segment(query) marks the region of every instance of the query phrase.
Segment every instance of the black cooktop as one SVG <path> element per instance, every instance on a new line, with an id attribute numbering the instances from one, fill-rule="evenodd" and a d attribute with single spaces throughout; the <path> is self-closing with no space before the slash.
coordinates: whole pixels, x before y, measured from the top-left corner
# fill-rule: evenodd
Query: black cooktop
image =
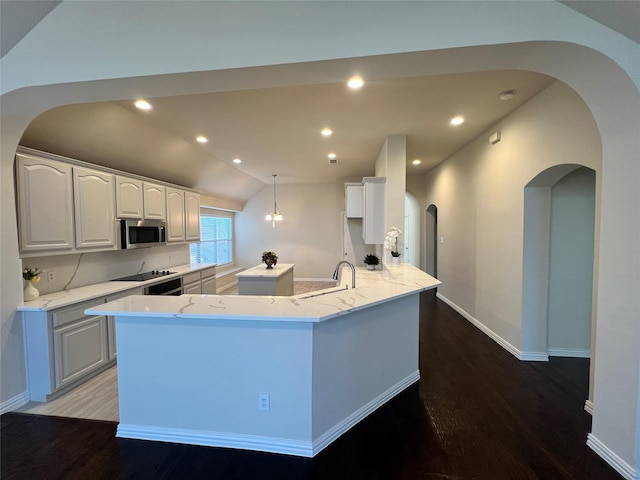
<path id="1" fill-rule="evenodd" d="M 157 278 L 176 273 L 177 272 L 173 272 L 166 270 L 154 270 L 150 272 L 141 273 L 125 277 L 114 279 L 111 281 L 144 281 L 153 279 Z"/>

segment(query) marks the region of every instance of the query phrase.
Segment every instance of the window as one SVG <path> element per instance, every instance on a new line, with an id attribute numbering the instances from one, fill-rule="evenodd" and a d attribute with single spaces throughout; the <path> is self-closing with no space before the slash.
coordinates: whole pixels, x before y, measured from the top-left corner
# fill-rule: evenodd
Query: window
<path id="1" fill-rule="evenodd" d="M 229 264 L 233 262 L 233 213 L 207 208 L 203 208 L 200 215 L 201 241 L 197 243 L 190 244 L 190 259 L 192 264 L 197 263 L 215 263 L 219 265 Z"/>

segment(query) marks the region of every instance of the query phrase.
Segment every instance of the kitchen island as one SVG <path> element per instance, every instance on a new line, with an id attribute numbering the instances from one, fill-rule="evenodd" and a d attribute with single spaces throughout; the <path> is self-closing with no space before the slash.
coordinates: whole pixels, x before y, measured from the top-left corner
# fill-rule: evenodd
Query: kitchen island
<path id="1" fill-rule="evenodd" d="M 238 281 L 238 290 L 240 295 L 257 295 L 292 296 L 294 293 L 294 276 L 293 272 L 294 264 L 276 264 L 271 269 L 267 269 L 264 264 L 261 264 L 236 274 Z"/>
<path id="2" fill-rule="evenodd" d="M 116 435 L 120 437 L 256 450 L 312 457 L 369 414 L 419 379 L 418 359 L 419 329 L 419 293 L 438 286 L 439 281 L 409 264 L 372 271 L 356 268 L 356 289 L 340 287 L 292 297 L 263 296 L 184 295 L 179 297 L 132 296 L 89 309 L 87 314 L 116 316 L 117 326 L 120 422 Z"/>

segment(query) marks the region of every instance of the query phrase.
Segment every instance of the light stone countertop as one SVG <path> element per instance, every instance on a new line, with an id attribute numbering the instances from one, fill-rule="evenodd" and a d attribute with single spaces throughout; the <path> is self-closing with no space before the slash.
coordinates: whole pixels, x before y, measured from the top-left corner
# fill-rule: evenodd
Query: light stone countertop
<path id="1" fill-rule="evenodd" d="M 245 270 L 236 274 L 237 277 L 242 278 L 276 278 L 281 276 L 293 268 L 296 264 L 278 264 L 274 265 L 272 269 L 267 269 L 264 263 Z"/>
<path id="2" fill-rule="evenodd" d="M 164 318 L 268 321 L 319 322 L 395 299 L 434 288 L 442 282 L 411 265 L 404 264 L 396 266 L 389 266 L 381 270 L 370 271 L 364 268 L 356 268 L 356 288 L 344 290 L 344 286 L 317 292 L 288 297 L 280 296 L 195 295 L 169 296 L 132 296 L 87 309 L 86 314 L 128 317 L 143 317 Z M 348 267 L 343 267 L 342 285 L 352 278 Z"/>
<path id="3" fill-rule="evenodd" d="M 55 309 L 96 298 L 115 294 L 136 288 L 143 288 L 147 286 L 182 276 L 189 273 L 202 270 L 216 266 L 216 264 L 196 264 L 192 265 L 173 266 L 167 269 L 176 273 L 160 277 L 145 281 L 109 281 L 102 283 L 90 285 L 43 295 L 32 301 L 28 301 L 17 307 L 17 311 L 46 311 Z"/>

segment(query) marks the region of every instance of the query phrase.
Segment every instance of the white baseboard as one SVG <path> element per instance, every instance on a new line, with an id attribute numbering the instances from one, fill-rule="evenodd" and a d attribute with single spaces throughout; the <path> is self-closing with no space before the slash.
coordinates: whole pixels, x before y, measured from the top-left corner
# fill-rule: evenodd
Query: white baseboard
<path id="1" fill-rule="evenodd" d="M 590 349 L 573 349 L 553 348 L 549 348 L 547 352 L 549 356 L 561 357 L 584 358 L 590 358 L 591 354 Z"/>
<path id="2" fill-rule="evenodd" d="M 0 404 L 0 414 L 2 414 L 15 410 L 28 403 L 29 399 L 28 391 L 25 391 L 5 401 Z"/>
<path id="3" fill-rule="evenodd" d="M 591 433 L 589 433 L 587 439 L 587 445 L 593 450 L 602 458 L 614 469 L 623 476 L 626 480 L 640 480 L 640 471 L 633 468 L 616 454 L 611 450 Z"/>
<path id="4" fill-rule="evenodd" d="M 527 361 L 549 361 L 546 352 L 522 352 L 471 315 L 439 292 L 435 295 L 484 333 L 510 353 L 520 360 Z"/>
<path id="5" fill-rule="evenodd" d="M 411 385 L 420 379 L 419 371 L 415 371 L 380 395 L 357 410 L 313 441 L 305 441 L 230 433 L 150 426 L 120 423 L 117 428 L 116 437 L 187 444 L 241 449 L 293 455 L 307 457 L 313 457 L 335 440 L 371 413 Z"/>
<path id="6" fill-rule="evenodd" d="M 584 410 L 586 411 L 591 415 L 593 415 L 593 402 L 589 400 L 587 400 L 585 401 Z"/>
<path id="7" fill-rule="evenodd" d="M 396 384 L 380 395 L 347 417 L 313 441 L 313 456 L 316 455 L 343 434 L 381 406 L 390 400 L 420 379 L 420 375 L 419 370 L 415 372 Z"/>

